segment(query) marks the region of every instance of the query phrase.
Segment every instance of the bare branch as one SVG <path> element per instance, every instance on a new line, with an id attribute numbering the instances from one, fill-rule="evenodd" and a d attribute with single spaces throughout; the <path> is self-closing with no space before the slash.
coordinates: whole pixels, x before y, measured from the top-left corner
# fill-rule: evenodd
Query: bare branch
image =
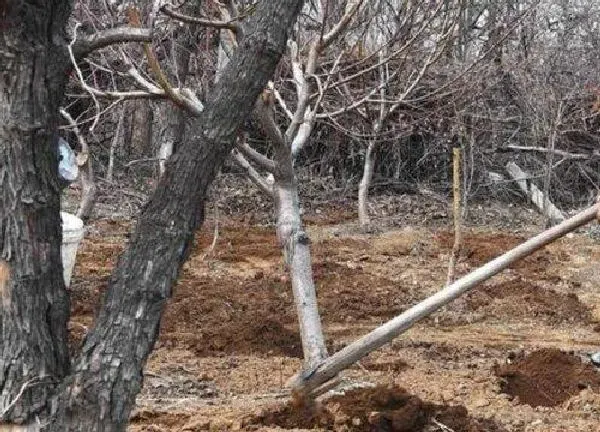
<path id="1" fill-rule="evenodd" d="M 244 15 L 225 21 L 213 20 L 205 18 L 186 15 L 175 11 L 165 5 L 159 10 L 166 15 L 176 20 L 187 23 L 220 29 L 227 29 L 237 33 L 239 30 L 239 21 L 246 17 Z"/>
<path id="2" fill-rule="evenodd" d="M 174 103 L 181 108 L 186 109 L 197 115 L 202 110 L 194 102 L 185 97 L 181 91 L 175 91 L 161 67 L 150 43 L 146 42 L 143 45 L 148 62 L 149 67 L 155 75 L 157 81 L 167 97 Z M 134 8 L 130 8 L 128 11 L 128 18 L 132 25 L 136 27 L 140 27 L 141 23 L 140 15 L 138 10 Z M 136 78 L 139 82 L 141 77 L 139 74 L 133 78 Z"/>
<path id="3" fill-rule="evenodd" d="M 85 155 L 85 157 L 88 157 L 89 149 L 87 142 L 80 130 L 77 123 L 69 113 L 63 108 L 61 108 L 60 113 L 63 117 L 68 122 L 72 129 L 80 144 L 82 151 Z"/>
<path id="4" fill-rule="evenodd" d="M 285 113 L 287 117 L 291 120 L 293 119 L 293 114 L 287 106 L 287 105 L 281 94 L 275 87 L 273 81 L 269 81 L 268 86 L 269 90 L 274 94 L 276 100 L 281 108 Z"/>
<path id="5" fill-rule="evenodd" d="M 560 156 L 566 159 L 575 160 L 588 160 L 595 156 L 599 156 L 598 154 L 594 154 L 572 153 L 565 151 L 557 149 L 551 149 L 544 147 L 536 147 L 513 145 L 505 145 L 507 146 L 500 147 L 495 151 L 500 152 L 517 152 L 521 151 L 526 152 L 530 152 L 549 153 Z"/>
<path id="6" fill-rule="evenodd" d="M 275 172 L 275 162 L 258 152 L 250 146 L 245 142 L 237 142 L 237 148 L 241 153 L 261 168 L 271 173 Z"/>
<path id="7" fill-rule="evenodd" d="M 81 25 L 81 23 L 76 23 L 73 32 L 73 40 L 69 43 L 67 47 L 70 58 L 72 65 L 83 88 L 86 91 L 90 94 L 94 102 L 96 110 L 96 115 L 92 124 L 89 129 L 92 133 L 99 120 L 101 108 L 99 103 L 94 93 L 94 89 L 87 84 L 85 80 L 82 72 L 78 66 L 76 57 L 75 56 L 73 48 L 77 40 L 77 33 L 78 29 Z"/>
<path id="8" fill-rule="evenodd" d="M 348 112 L 361 106 L 365 103 L 371 101 L 370 98 L 377 93 L 383 88 L 391 81 L 395 78 L 399 71 L 400 70 L 395 70 L 390 76 L 387 80 L 381 83 L 376 87 L 371 90 L 363 97 L 355 101 L 351 104 L 343 107 L 335 111 L 326 113 L 319 113 L 316 117 L 320 119 L 325 118 L 329 118 L 340 115 L 344 113 Z"/>
<path id="9" fill-rule="evenodd" d="M 322 40 L 319 45 L 319 49 L 320 51 L 328 47 L 332 42 L 336 40 L 339 36 L 346 28 L 352 19 L 358 11 L 364 0 L 358 0 L 347 10 L 340 20 L 328 33 L 323 36 Z"/>
<path id="10" fill-rule="evenodd" d="M 235 150 L 232 152 L 233 160 L 239 167 L 243 169 L 250 180 L 263 192 L 268 195 L 272 197 L 273 195 L 273 189 L 272 185 L 264 178 L 256 170 L 242 154 L 238 151 Z"/>
<path id="11" fill-rule="evenodd" d="M 392 52 L 387 56 L 381 56 L 379 61 L 359 71 L 348 76 L 333 84 L 332 87 L 340 85 L 344 83 L 352 81 L 372 71 L 389 62 L 393 59 L 397 58 L 410 48 L 415 42 L 425 31 L 429 25 L 438 15 L 442 9 L 444 2 L 440 2 L 440 4 L 432 13 L 432 15 L 425 19 L 421 25 L 413 35 L 400 47 Z"/>
<path id="12" fill-rule="evenodd" d="M 87 56 L 93 51 L 112 45 L 129 42 L 150 42 L 152 39 L 152 33 L 150 29 L 144 28 L 136 28 L 127 26 L 123 26 L 99 31 L 90 35 L 82 36 L 81 34 L 73 46 L 73 53 L 75 58 L 79 60 Z"/>
<path id="13" fill-rule="evenodd" d="M 306 110 L 309 109 L 310 87 L 301 63 L 299 59 L 299 52 L 297 42 L 290 42 L 290 54 L 292 58 L 292 70 L 298 99 L 297 103 L 297 107 L 294 113 L 292 120 L 285 133 L 285 142 L 291 142 L 299 127 L 304 122 Z M 318 55 L 318 43 L 313 43 L 310 48 L 309 56 L 306 67 L 306 74 L 313 74 L 316 67 L 316 62 Z"/>

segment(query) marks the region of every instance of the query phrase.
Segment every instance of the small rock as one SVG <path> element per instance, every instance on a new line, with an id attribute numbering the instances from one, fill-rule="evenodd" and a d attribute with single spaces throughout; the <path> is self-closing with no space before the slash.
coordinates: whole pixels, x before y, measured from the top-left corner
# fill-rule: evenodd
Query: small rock
<path id="1" fill-rule="evenodd" d="M 209 430 L 211 425 L 211 421 L 208 419 L 199 419 L 191 421 L 184 425 L 182 431 L 196 431 Z"/>
<path id="2" fill-rule="evenodd" d="M 600 367 L 600 351 L 598 352 L 596 352 L 590 355 L 590 359 L 593 364 L 598 367 Z"/>
<path id="3" fill-rule="evenodd" d="M 474 406 L 478 408 L 480 408 L 485 407 L 490 405 L 490 403 L 489 399 L 485 398 L 479 398 L 474 402 Z"/>
<path id="4" fill-rule="evenodd" d="M 455 396 L 455 395 L 454 391 L 450 390 L 445 390 L 442 394 L 441 396 L 444 402 L 450 402 L 454 400 Z"/>

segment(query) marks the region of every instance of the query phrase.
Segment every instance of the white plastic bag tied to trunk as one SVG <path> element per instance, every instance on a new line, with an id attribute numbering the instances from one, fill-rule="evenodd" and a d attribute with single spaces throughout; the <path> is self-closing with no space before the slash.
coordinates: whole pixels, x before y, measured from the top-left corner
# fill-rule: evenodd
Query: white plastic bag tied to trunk
<path id="1" fill-rule="evenodd" d="M 65 286 L 69 287 L 72 273 L 75 264 L 77 251 L 84 234 L 84 230 L 83 221 L 74 215 L 65 212 L 61 212 L 62 228 L 62 238 L 61 253 L 63 268 L 63 274 Z"/>
<path id="2" fill-rule="evenodd" d="M 71 148 L 67 141 L 60 137 L 58 139 L 58 152 L 59 166 L 58 168 L 60 180 L 68 184 L 75 181 L 78 175 L 78 167 L 75 152 Z"/>

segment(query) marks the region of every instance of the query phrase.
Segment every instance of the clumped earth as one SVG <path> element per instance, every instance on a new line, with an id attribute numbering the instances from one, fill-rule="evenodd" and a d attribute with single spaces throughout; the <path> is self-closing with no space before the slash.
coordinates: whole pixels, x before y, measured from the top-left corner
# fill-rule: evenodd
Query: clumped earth
<path id="1" fill-rule="evenodd" d="M 552 324 L 558 324 L 565 321 L 586 323 L 590 317 L 589 307 L 582 303 L 575 293 L 561 293 L 552 289 L 548 289 L 519 277 L 515 277 L 496 284 L 487 284 L 480 288 L 475 290 L 466 297 L 468 306 L 473 310 L 487 317 L 503 317 L 510 316 L 517 318 L 535 317 Z"/>
<path id="2" fill-rule="evenodd" d="M 600 390 L 600 374 L 597 369 L 590 364 L 584 364 L 579 357 L 556 349 L 548 348 L 532 352 L 528 355 L 515 359 L 509 364 L 496 367 L 494 371 L 497 376 L 501 378 L 501 387 L 503 392 L 518 399 L 519 403 L 527 404 L 533 406 L 547 406 L 551 407 L 561 404 L 571 397 L 577 395 L 584 389 Z"/>
<path id="3" fill-rule="evenodd" d="M 440 430 L 452 430 L 456 432 L 500 432 L 506 430 L 493 421 L 471 417 L 465 407 L 461 405 L 452 406 L 438 405 L 428 403 L 396 386 L 379 386 L 373 388 L 352 390 L 342 395 L 332 397 L 324 403 L 315 403 L 309 406 L 295 401 L 274 409 L 268 410 L 245 421 L 246 426 L 257 424 L 280 427 L 286 429 L 300 428 L 304 429 L 323 428 L 342 431 L 355 432 L 389 431 L 402 432 L 421 432 L 436 427 Z"/>
<path id="4" fill-rule="evenodd" d="M 217 238 L 211 218 L 196 238 L 193 254 L 185 265 L 163 316 L 159 339 L 146 367 L 144 385 L 131 420 L 130 431 L 273 430 L 290 429 L 352 431 L 521 431 L 546 432 L 595 430 L 600 421 L 600 382 L 595 368 L 586 360 L 588 353 L 600 349 L 600 269 L 600 245 L 581 234 L 554 243 L 464 296 L 462 306 L 438 312 L 383 348 L 370 354 L 343 374 L 346 383 L 367 382 L 373 385 L 328 397 L 310 408 L 292 401 L 284 383 L 301 368 L 301 348 L 290 284 L 276 239 L 274 227 L 246 217 L 227 217 L 220 220 Z M 313 269 L 329 352 L 334 352 L 443 287 L 453 238 L 438 218 L 433 226 L 415 226 L 412 219 L 393 221 L 378 232 L 365 232 L 347 221 L 353 213 L 336 206 L 330 212 L 323 206 L 307 210 L 308 231 L 312 239 Z M 90 224 L 80 250 L 71 286 L 72 314 L 70 325 L 71 347 L 74 354 L 92 324 L 114 264 L 127 243 L 131 222 L 118 219 L 99 219 Z M 515 235 L 483 227 L 465 228 L 465 244 L 456 268 L 459 277 L 516 245 L 536 231 L 534 226 Z"/>

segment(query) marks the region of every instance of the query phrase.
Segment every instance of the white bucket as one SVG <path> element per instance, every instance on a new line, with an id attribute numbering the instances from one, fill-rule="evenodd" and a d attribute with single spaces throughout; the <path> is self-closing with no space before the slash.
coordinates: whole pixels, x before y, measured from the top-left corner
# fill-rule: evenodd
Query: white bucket
<path id="1" fill-rule="evenodd" d="M 69 286 L 73 268 L 74 268 L 76 257 L 78 247 L 84 235 L 83 221 L 74 215 L 65 212 L 61 212 L 62 226 L 62 238 L 61 252 L 63 268 L 63 274 L 65 286 Z"/>

